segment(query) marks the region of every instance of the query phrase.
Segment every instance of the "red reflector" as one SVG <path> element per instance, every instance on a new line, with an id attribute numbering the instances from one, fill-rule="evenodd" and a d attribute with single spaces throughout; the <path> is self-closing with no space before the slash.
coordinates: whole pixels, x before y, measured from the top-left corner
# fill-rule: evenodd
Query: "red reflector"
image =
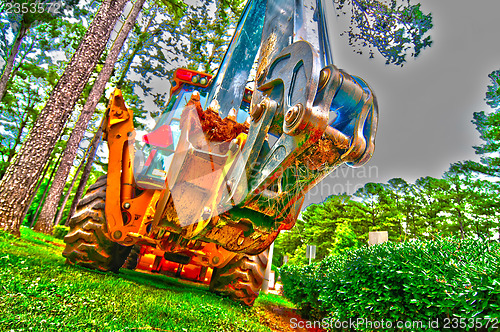
<path id="1" fill-rule="evenodd" d="M 196 74 L 192 72 L 187 70 L 181 69 L 177 69 L 175 73 L 175 77 L 176 77 L 180 80 L 187 81 L 191 81 L 192 76 L 193 76 Z"/>
<path id="2" fill-rule="evenodd" d="M 157 151 L 158 150 L 152 150 L 146 161 L 144 166 L 150 166 L 151 163 Z"/>
<path id="3" fill-rule="evenodd" d="M 173 142 L 172 132 L 171 131 L 170 126 L 166 125 L 163 125 L 154 131 L 150 133 L 143 136 L 143 140 L 144 142 L 153 146 L 165 148 L 168 148 Z"/>

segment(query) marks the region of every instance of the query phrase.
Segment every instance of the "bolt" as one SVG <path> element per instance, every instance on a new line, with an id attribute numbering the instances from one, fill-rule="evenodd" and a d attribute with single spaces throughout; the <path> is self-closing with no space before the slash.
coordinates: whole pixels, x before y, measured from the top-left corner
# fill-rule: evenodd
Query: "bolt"
<path id="1" fill-rule="evenodd" d="M 114 113 L 118 116 L 120 116 L 124 113 L 123 112 L 122 110 L 118 110 Z"/>
<path id="2" fill-rule="evenodd" d="M 125 243 L 129 243 L 129 244 L 133 243 L 133 239 L 132 238 L 127 236 L 124 240 Z"/>
<path id="3" fill-rule="evenodd" d="M 116 239 L 120 239 L 122 236 L 122 232 L 118 230 L 113 233 L 113 237 Z"/>
<path id="4" fill-rule="evenodd" d="M 327 83 L 331 73 L 329 69 L 327 68 L 323 68 L 320 73 L 319 81 L 318 86 L 318 90 L 321 90 L 326 84 Z"/>
<path id="5" fill-rule="evenodd" d="M 214 256 L 212 259 L 212 263 L 215 265 L 216 265 L 220 262 L 220 258 L 218 256 Z"/>
<path id="6" fill-rule="evenodd" d="M 127 202 L 123 204 L 123 206 L 125 209 L 129 209 L 131 205 L 129 202 Z"/>
<path id="7" fill-rule="evenodd" d="M 202 215 L 202 219 L 205 220 L 209 219 L 211 215 L 211 209 L 208 207 L 204 207 Z"/>
<path id="8" fill-rule="evenodd" d="M 238 150 L 239 146 L 238 141 L 236 138 L 232 140 L 229 146 L 229 152 L 230 150 L 232 154 L 235 154 Z"/>
<path id="9" fill-rule="evenodd" d="M 258 121 L 267 108 L 268 101 L 267 102 L 267 99 L 264 100 L 253 108 L 251 113 L 250 115 L 253 121 Z"/>
<path id="10" fill-rule="evenodd" d="M 289 109 L 288 110 L 285 115 L 285 120 L 288 126 L 289 125 L 294 125 L 292 124 L 296 121 L 300 114 L 302 105 L 299 102 L 298 104 L 294 106 Z"/>

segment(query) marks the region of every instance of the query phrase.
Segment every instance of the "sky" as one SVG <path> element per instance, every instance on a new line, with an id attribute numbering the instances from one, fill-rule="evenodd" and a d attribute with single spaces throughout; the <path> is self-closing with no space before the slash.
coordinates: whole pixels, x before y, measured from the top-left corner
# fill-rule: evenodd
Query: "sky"
<path id="1" fill-rule="evenodd" d="M 424 176 L 441 177 L 451 163 L 462 160 L 479 160 L 472 146 L 481 144 L 478 132 L 471 122 L 473 112 L 491 110 L 484 101 L 487 86 L 490 82 L 488 74 L 500 68 L 500 44 L 498 34 L 498 14 L 500 10 L 500 1 L 482 0 L 472 1 L 456 0 L 421 0 L 421 10 L 425 13 L 432 12 L 434 26 L 430 33 L 434 44 L 422 52 L 415 60 L 411 59 L 402 67 L 386 65 L 382 58 L 369 59 L 367 55 L 356 55 L 348 44 L 347 39 L 339 36 L 342 20 L 332 16 L 336 30 L 331 32 L 334 61 L 335 65 L 351 74 L 362 77 L 373 89 L 378 99 L 379 111 L 379 123 L 374 156 L 364 167 L 355 170 L 342 168 L 332 174 L 307 195 L 304 207 L 311 203 L 321 202 L 331 194 L 337 194 L 345 191 L 350 193 L 367 182 L 386 182 L 392 178 L 400 177 L 410 182 Z"/>

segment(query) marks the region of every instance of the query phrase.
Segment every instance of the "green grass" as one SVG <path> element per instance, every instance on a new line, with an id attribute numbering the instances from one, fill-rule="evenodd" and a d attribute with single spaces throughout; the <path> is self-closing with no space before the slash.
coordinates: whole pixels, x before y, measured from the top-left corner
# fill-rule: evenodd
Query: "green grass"
<path id="1" fill-rule="evenodd" d="M 258 298 L 253 308 L 245 307 L 234 302 L 211 293 L 202 287 L 195 287 L 181 283 L 171 278 L 157 275 L 146 275 L 122 269 L 120 274 L 105 273 L 67 265 L 61 254 L 64 244 L 61 240 L 23 228 L 20 239 L 0 231 L 0 331 L 190 331 L 271 331 L 261 316 L 266 307 L 273 305 L 293 307 L 289 302 L 276 295 L 266 294 Z"/>
<path id="2" fill-rule="evenodd" d="M 276 306 L 276 305 L 281 307 L 290 309 L 294 309 L 296 308 L 294 304 L 285 298 L 284 297 L 273 294 L 268 293 L 268 294 L 261 293 L 257 299 L 256 300 L 255 304 L 259 306 Z"/>

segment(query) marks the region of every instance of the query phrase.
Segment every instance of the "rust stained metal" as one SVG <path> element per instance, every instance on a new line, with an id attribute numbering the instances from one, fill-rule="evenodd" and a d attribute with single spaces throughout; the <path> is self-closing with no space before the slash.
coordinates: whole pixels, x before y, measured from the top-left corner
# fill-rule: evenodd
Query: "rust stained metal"
<path id="1" fill-rule="evenodd" d="M 263 79 L 267 71 L 270 64 L 271 59 L 270 58 L 272 54 L 276 49 L 277 37 L 275 33 L 271 33 L 263 45 L 262 44 L 261 51 L 259 57 L 259 64 L 257 69 L 256 76 L 257 80 L 259 81 Z"/>

